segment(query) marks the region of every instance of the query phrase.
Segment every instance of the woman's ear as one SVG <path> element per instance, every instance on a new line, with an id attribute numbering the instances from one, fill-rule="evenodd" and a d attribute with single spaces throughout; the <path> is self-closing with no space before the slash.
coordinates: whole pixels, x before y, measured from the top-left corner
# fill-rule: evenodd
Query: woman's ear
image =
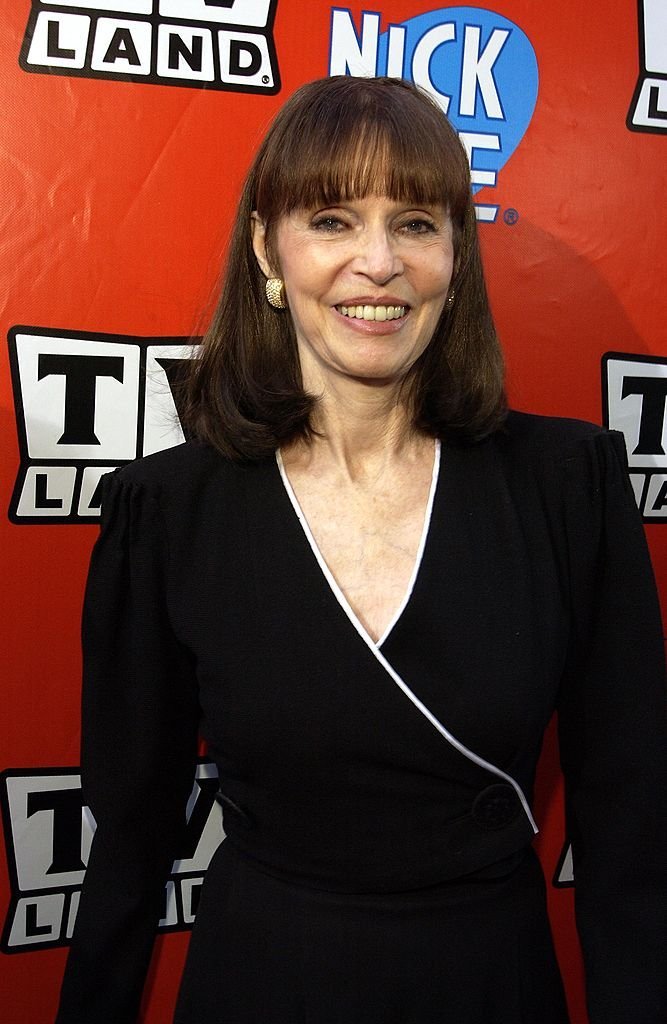
<path id="1" fill-rule="evenodd" d="M 256 211 L 251 212 L 251 229 L 252 245 L 256 258 L 264 276 L 268 278 L 276 276 L 272 271 L 267 255 L 266 248 L 266 227 Z"/>

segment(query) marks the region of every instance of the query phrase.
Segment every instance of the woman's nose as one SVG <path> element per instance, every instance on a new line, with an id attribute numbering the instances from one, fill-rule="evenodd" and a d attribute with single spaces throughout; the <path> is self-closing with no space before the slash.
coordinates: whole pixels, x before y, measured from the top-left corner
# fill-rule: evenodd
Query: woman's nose
<path id="1" fill-rule="evenodd" d="M 376 283 L 381 284 L 385 283 L 404 270 L 395 240 L 384 226 L 379 226 L 375 228 L 367 228 L 360 240 L 360 251 L 355 260 L 356 265 L 354 269 L 364 274 Z"/>

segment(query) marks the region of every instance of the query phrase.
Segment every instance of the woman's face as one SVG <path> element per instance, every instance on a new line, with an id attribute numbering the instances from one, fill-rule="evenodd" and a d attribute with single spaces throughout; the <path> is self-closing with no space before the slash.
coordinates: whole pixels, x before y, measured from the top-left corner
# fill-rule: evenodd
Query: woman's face
<path id="1" fill-rule="evenodd" d="M 447 296 L 453 270 L 452 222 L 443 206 L 423 206 L 391 200 L 385 196 L 372 196 L 318 209 L 293 211 L 277 222 L 274 245 L 280 272 L 267 262 L 263 224 L 256 216 L 253 221 L 253 245 L 264 274 L 283 277 L 289 309 L 295 326 L 305 388 L 318 394 L 337 378 L 350 378 L 376 383 L 399 383 L 430 342 Z"/>

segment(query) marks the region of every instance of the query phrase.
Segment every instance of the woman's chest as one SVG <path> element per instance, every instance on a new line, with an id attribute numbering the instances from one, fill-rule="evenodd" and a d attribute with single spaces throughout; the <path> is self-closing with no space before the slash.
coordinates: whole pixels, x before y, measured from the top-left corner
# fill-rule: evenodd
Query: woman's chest
<path id="1" fill-rule="evenodd" d="M 293 468 L 289 476 L 281 458 L 278 463 L 285 492 L 324 577 L 375 642 L 383 637 L 406 601 L 417 573 L 429 524 L 439 472 L 440 448 L 430 442 L 422 459 L 373 480 L 355 480 L 330 474 L 315 474 Z"/>
<path id="2" fill-rule="evenodd" d="M 472 489 L 438 490 L 429 527 L 406 600 L 381 645 L 377 645 L 318 559 L 300 521 L 279 488 L 270 488 L 262 501 L 249 499 L 241 527 L 213 543 L 195 528 L 174 550 L 171 590 L 174 619 L 178 634 L 192 650 L 197 663 L 204 714 L 223 744 L 245 758 L 278 756 L 283 763 L 308 764 L 345 750 L 352 756 L 395 756 L 442 742 L 396 684 L 392 669 L 446 726 L 487 757 L 504 760 L 534 741 L 551 713 L 567 649 L 569 620 L 560 568 L 559 548 L 548 525 L 533 517 L 528 521 L 511 502 L 493 500 L 481 483 Z"/>
<path id="3" fill-rule="evenodd" d="M 376 502 L 352 506 L 326 499 L 311 504 L 311 514 L 308 518 L 313 557 L 317 561 L 324 576 L 339 593 L 375 642 L 382 637 L 406 598 L 417 570 L 425 524 L 425 511 L 422 503 L 398 506 L 392 515 L 392 506 L 379 508 Z"/>

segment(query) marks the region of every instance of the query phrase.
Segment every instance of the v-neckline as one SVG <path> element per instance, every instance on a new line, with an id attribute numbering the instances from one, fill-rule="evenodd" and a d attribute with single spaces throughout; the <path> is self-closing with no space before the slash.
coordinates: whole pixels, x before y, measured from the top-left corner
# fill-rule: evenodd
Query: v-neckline
<path id="1" fill-rule="evenodd" d="M 375 640 L 352 607 L 325 559 L 315 538 L 288 476 L 279 449 L 276 453 L 276 461 L 284 488 L 321 571 L 332 593 L 356 630 L 371 648 L 379 650 L 386 641 L 401 618 L 411 598 L 420 570 L 429 533 L 435 496 L 440 475 L 441 455 L 441 442 L 436 438 L 430 487 L 424 513 L 424 521 L 412 571 L 402 598 L 381 635 Z"/>
<path id="2" fill-rule="evenodd" d="M 525 794 L 517 781 L 501 768 L 482 757 L 457 738 L 417 695 L 381 649 L 402 619 L 415 588 L 424 559 L 430 533 L 432 514 L 440 477 L 441 451 L 440 443 L 436 442 L 431 485 L 425 510 L 424 523 L 411 578 L 404 597 L 381 637 L 376 642 L 354 611 L 335 579 L 321 553 L 289 480 L 279 452 L 276 453 L 276 464 L 283 488 L 293 508 L 302 530 L 323 576 L 324 582 L 367 649 L 412 704 L 450 745 L 471 762 L 512 786 L 519 798 L 527 818 L 535 835 L 539 832 Z"/>

